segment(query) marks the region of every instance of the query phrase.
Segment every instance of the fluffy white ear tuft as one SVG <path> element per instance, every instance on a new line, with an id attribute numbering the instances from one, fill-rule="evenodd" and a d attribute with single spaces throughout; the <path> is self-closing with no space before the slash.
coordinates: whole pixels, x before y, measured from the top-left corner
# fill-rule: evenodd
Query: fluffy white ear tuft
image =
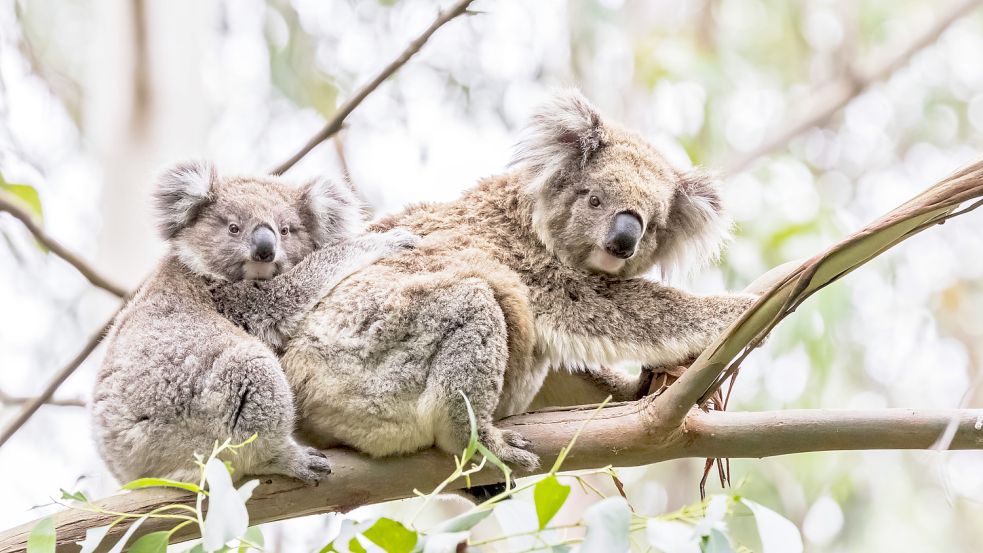
<path id="1" fill-rule="evenodd" d="M 725 211 L 719 191 L 719 181 L 711 175 L 697 171 L 690 171 L 679 175 L 679 184 L 674 196 L 667 221 L 667 228 L 658 245 L 658 262 L 664 275 L 672 275 L 695 270 L 718 258 L 722 248 L 731 236 L 732 221 Z"/>
<path id="2" fill-rule="evenodd" d="M 532 194 L 538 192 L 564 168 L 573 163 L 583 169 L 594 153 L 604 145 L 605 138 L 604 123 L 596 108 L 576 89 L 568 89 L 558 93 L 537 111 L 524 131 L 523 136 L 517 145 L 510 166 L 526 171 L 530 178 L 525 189 Z"/>
<path id="3" fill-rule="evenodd" d="M 158 179 L 154 199 L 157 212 L 159 229 L 165 240 L 169 240 L 194 221 L 201 209 L 211 201 L 212 188 L 217 178 L 216 169 L 211 163 L 203 160 L 196 160 L 177 164 L 163 172 Z"/>
<path id="4" fill-rule="evenodd" d="M 364 231 L 365 223 L 363 215 L 363 207 L 351 188 L 345 185 L 340 185 L 324 178 L 316 178 L 301 187 L 299 208 L 305 225 L 313 237 L 316 244 L 320 246 L 356 236 Z"/>

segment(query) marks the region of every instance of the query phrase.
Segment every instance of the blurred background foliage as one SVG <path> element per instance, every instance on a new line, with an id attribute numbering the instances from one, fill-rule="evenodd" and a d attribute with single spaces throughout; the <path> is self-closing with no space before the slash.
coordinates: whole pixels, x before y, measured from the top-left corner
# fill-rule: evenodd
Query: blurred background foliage
<path id="1" fill-rule="evenodd" d="M 450 199 L 482 177 L 502 171 L 522 122 L 554 86 L 578 86 L 609 115 L 644 134 L 678 165 L 700 165 L 723 170 L 825 101 L 832 90 L 900 52 L 950 5 L 928 0 L 707 0 L 691 2 L 660 0 L 478 0 L 470 13 L 439 31 L 421 53 L 358 108 L 336 142 L 319 147 L 288 174 L 298 180 L 317 173 L 350 180 L 379 214 L 416 201 Z M 0 0 L 0 186 L 43 211 L 46 230 L 127 286 L 136 286 L 162 252 L 149 211 L 148 188 L 158 168 L 183 157 L 206 156 L 227 172 L 263 172 L 298 149 L 346 97 L 393 57 L 434 18 L 438 3 L 420 0 L 280 0 L 170 1 Z M 887 77 L 855 95 L 843 109 L 737 172 L 724 173 L 726 198 L 739 226 L 722 262 L 679 283 L 703 291 L 740 288 L 772 265 L 812 255 L 979 155 L 983 138 L 983 16 L 974 9 Z M 912 239 L 806 302 L 745 364 L 735 388 L 731 409 L 983 406 L 983 254 L 983 218 L 973 213 Z M 983 543 L 983 452 L 847 452 L 732 461 L 736 491 L 783 513 L 801 527 L 808 551 L 978 551 Z M 30 396 L 116 307 L 116 299 L 88 286 L 69 266 L 38 248 L 16 220 L 0 216 L 0 389 L 8 396 Z M 46 406 L 0 453 L 0 471 L 6 481 L 0 512 L 4 527 L 42 515 L 60 486 L 105 495 L 116 488 L 93 450 L 84 409 Z M 702 460 L 620 470 L 633 505 L 653 515 L 697 500 Z M 267 532 L 268 549 L 283 552 L 322 542 L 341 517 L 323 516 L 272 524 Z M 58 396 L 86 398 L 99 360 L 96 354 L 68 381 Z M 575 520 L 594 497 L 577 489 L 556 521 Z M 356 510 L 348 516 L 398 514 L 413 500 Z M 457 500 L 440 504 L 446 515 L 464 510 Z M 0 419 L 9 420 L 18 405 L 3 404 Z"/>

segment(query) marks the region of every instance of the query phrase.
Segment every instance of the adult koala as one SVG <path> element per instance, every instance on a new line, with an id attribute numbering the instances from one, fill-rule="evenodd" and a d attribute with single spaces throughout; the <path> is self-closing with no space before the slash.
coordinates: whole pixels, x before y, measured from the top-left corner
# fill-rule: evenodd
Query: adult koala
<path id="1" fill-rule="evenodd" d="M 679 267 L 715 256 L 728 227 L 715 183 L 702 173 L 678 171 L 637 135 L 603 119 L 579 92 L 562 93 L 533 118 L 509 173 L 485 179 L 455 202 L 418 205 L 378 222 L 375 230 L 403 227 L 424 237 L 417 249 L 369 266 L 339 285 L 312 311 L 285 351 L 282 362 L 296 395 L 300 435 L 320 448 L 343 443 L 375 456 L 412 452 L 435 444 L 449 453 L 460 453 L 469 439 L 469 419 L 460 391 L 471 401 L 476 417 L 481 442 L 504 461 L 532 470 L 539 458 L 525 449 L 530 444 L 516 432 L 497 428 L 492 421 L 527 409 L 550 367 L 597 367 L 629 359 L 654 366 L 678 363 L 697 354 L 754 301 L 749 295 L 698 296 L 638 277 L 657 265 Z"/>

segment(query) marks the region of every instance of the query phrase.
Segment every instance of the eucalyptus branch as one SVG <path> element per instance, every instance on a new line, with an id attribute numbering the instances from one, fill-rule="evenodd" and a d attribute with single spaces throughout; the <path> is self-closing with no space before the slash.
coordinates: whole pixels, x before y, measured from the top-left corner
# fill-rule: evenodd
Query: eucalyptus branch
<path id="1" fill-rule="evenodd" d="M 370 81 L 357 91 L 354 95 L 338 108 L 330 120 L 296 153 L 270 171 L 274 175 L 279 175 L 287 171 L 317 146 L 331 137 L 342 129 L 345 119 L 373 92 L 385 81 L 410 60 L 426 43 L 433 34 L 444 25 L 460 15 L 464 14 L 469 6 L 475 0 L 460 0 L 446 10 L 440 13 L 436 19 L 415 39 L 409 43 L 402 53 L 385 67 Z"/>

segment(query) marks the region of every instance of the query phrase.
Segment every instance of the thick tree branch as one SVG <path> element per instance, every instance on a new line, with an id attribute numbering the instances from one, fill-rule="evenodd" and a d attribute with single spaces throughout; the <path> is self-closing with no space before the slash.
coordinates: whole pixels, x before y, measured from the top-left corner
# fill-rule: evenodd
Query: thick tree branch
<path id="1" fill-rule="evenodd" d="M 288 170 L 317 146 L 341 130 L 344 121 L 372 92 L 406 63 L 422 48 L 431 36 L 442 26 L 465 12 L 473 0 L 460 0 L 445 11 L 441 12 L 426 30 L 409 44 L 400 55 L 384 68 L 368 83 L 360 89 L 340 107 L 336 111 L 330 121 L 317 133 L 293 156 L 270 171 L 274 175 L 279 175 Z"/>
<path id="2" fill-rule="evenodd" d="M 900 409 L 864 411 L 804 410 L 752 413 L 691 412 L 683 431 L 658 426 L 657 406 L 648 398 L 635 402 L 603 408 L 587 426 L 564 465 L 565 470 L 592 468 L 605 465 L 634 466 L 687 457 L 755 458 L 810 451 L 930 448 L 952 420 L 959 421 L 951 449 L 983 449 L 983 410 L 953 410 L 931 411 Z M 251 524 L 332 511 L 346 512 L 359 506 L 413 496 L 413 489 L 430 490 L 454 469 L 451 457 L 433 449 L 410 456 L 374 459 L 343 449 L 327 450 L 334 472 L 317 487 L 308 487 L 296 481 L 283 478 L 265 478 L 248 504 Z M 593 414 L 593 407 L 559 410 L 522 415 L 507 420 L 503 426 L 518 429 L 532 441 L 546 468 L 550 467 L 563 446 Z M 117 511 L 144 512 L 176 501 L 190 502 L 190 496 L 170 490 L 159 489 L 126 493 L 99 501 L 101 507 Z M 71 509 L 57 515 L 59 551 L 74 551 L 72 543 L 81 540 L 86 529 L 107 524 L 115 518 Z M 0 534 L 0 552 L 7 553 L 23 550 L 33 522 Z M 495 470 L 486 470 L 472 477 L 473 485 L 491 484 L 501 478 Z M 139 528 L 137 535 L 168 528 L 168 523 L 149 519 Z M 121 523 L 110 532 L 118 537 L 128 526 Z M 192 533 L 178 534 L 177 539 L 195 538 Z M 465 484 L 461 480 L 450 487 L 457 490 Z"/>
<path id="3" fill-rule="evenodd" d="M 955 22 L 968 14 L 981 4 L 983 0 L 965 0 L 954 5 L 939 17 L 937 21 L 893 56 L 866 70 L 859 68 L 847 71 L 842 78 L 809 95 L 814 100 L 804 114 L 797 118 L 788 126 L 775 132 L 756 148 L 735 158 L 725 165 L 726 174 L 734 174 L 747 168 L 756 160 L 785 146 L 793 139 L 812 128 L 821 125 L 842 109 L 853 99 L 858 96 L 873 84 L 889 77 L 896 71 L 907 64 L 916 53 L 935 42 L 943 32 Z"/>
<path id="4" fill-rule="evenodd" d="M 664 407 L 659 413 L 670 417 L 666 424 L 678 423 L 687 415 L 692 407 L 711 395 L 722 383 L 721 374 L 728 375 L 735 371 L 758 339 L 770 330 L 810 295 L 907 238 L 962 212 L 953 212 L 961 203 L 983 197 L 983 161 L 979 161 L 943 180 L 871 224 L 793 270 L 769 290 L 722 335 L 704 351 L 689 369 L 656 400 Z"/>
<path id="5" fill-rule="evenodd" d="M 126 297 L 128 293 L 124 288 L 114 283 L 107 277 L 101 274 L 78 256 L 66 248 L 44 231 L 27 211 L 8 199 L 0 195 L 0 211 L 8 213 L 18 220 L 31 232 L 35 239 L 53 253 L 70 264 L 93 285 L 121 298 Z"/>

